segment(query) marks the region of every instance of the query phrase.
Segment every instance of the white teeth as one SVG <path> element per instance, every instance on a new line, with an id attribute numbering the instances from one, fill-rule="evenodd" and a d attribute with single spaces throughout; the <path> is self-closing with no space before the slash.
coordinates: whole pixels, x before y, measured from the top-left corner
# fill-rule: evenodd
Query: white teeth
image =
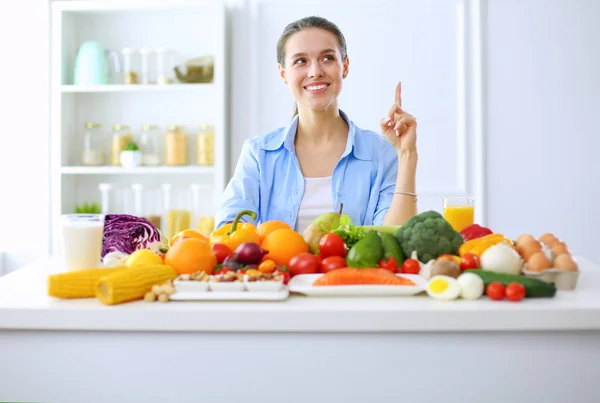
<path id="1" fill-rule="evenodd" d="M 317 91 L 323 89 L 327 87 L 327 85 L 320 85 L 316 86 L 306 86 L 307 90 L 312 91 Z"/>

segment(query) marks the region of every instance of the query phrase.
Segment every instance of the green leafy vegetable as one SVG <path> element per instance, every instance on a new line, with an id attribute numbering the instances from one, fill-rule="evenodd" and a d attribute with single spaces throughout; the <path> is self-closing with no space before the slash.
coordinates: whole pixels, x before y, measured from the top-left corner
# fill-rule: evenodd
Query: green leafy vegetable
<path id="1" fill-rule="evenodd" d="M 95 202 L 91 203 L 84 202 L 83 204 L 75 206 L 75 213 L 78 214 L 99 214 L 101 213 L 101 209 L 99 203 Z"/>
<path id="2" fill-rule="evenodd" d="M 138 146 L 134 143 L 128 143 L 124 148 L 125 151 L 135 151 L 139 150 Z"/>

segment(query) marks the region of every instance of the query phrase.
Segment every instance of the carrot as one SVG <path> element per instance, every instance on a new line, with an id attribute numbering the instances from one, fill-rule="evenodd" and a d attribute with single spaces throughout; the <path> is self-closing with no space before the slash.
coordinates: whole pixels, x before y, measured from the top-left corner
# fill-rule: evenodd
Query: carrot
<path id="1" fill-rule="evenodd" d="M 411 286 L 415 285 L 412 281 L 402 277 L 397 276 L 386 269 L 376 268 L 354 268 L 346 267 L 328 272 L 313 282 L 313 286 L 327 286 L 350 285 L 388 285 Z"/>

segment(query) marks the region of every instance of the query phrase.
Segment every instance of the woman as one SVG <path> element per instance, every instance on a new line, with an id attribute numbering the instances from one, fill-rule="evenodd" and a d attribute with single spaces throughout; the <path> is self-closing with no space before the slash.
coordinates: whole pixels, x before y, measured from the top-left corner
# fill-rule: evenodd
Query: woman
<path id="1" fill-rule="evenodd" d="M 225 191 L 215 222 L 217 227 L 231 221 L 243 209 L 257 212 L 257 221 L 282 220 L 301 233 L 311 221 L 323 213 L 342 210 L 358 225 L 400 225 L 416 213 L 415 179 L 417 162 L 416 137 L 416 119 L 401 109 L 401 84 L 397 84 L 395 100 L 387 114 L 380 122 L 381 134 L 358 128 L 338 106 L 337 99 L 349 70 L 349 60 L 344 36 L 336 25 L 321 17 L 308 17 L 288 24 L 277 44 L 277 56 L 280 75 L 296 101 L 296 114 L 289 125 L 245 141 L 234 174 Z"/>

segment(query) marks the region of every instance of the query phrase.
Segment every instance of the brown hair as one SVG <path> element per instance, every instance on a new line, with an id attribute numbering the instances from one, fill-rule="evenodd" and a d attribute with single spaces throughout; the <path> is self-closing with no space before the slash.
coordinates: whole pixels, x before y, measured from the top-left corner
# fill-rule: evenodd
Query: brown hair
<path id="1" fill-rule="evenodd" d="M 277 59 L 278 63 L 285 67 L 285 47 L 288 39 L 293 35 L 305 29 L 312 28 L 317 28 L 325 30 L 331 33 L 337 37 L 340 47 L 341 59 L 345 61 L 347 57 L 347 47 L 345 38 L 338 26 L 332 22 L 324 18 L 316 16 L 310 16 L 294 21 L 286 26 L 277 43 Z M 295 108 L 293 116 L 295 116 L 298 112 L 297 104 L 295 102 Z"/>

